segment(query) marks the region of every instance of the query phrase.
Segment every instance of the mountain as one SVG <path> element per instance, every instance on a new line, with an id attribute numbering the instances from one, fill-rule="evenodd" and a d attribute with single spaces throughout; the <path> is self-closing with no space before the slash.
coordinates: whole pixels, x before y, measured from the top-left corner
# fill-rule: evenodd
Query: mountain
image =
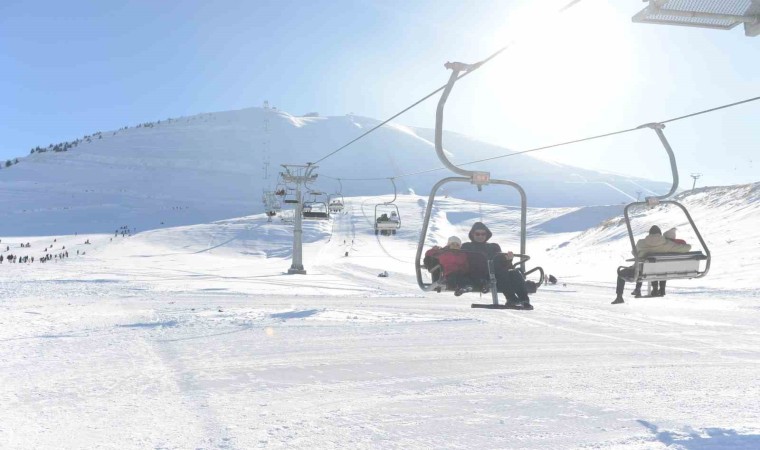
<path id="1" fill-rule="evenodd" d="M 275 187 L 280 164 L 315 162 L 380 122 L 374 119 L 354 116 L 319 117 L 315 112 L 301 118 L 275 109 L 251 108 L 235 111 L 202 114 L 96 133 L 73 142 L 35 149 L 33 153 L 0 170 L 0 207 L 5 214 L 0 225 L 0 235 L 45 235 L 111 231 L 125 225 L 140 230 L 199 223 L 262 212 L 261 191 Z M 433 130 L 408 127 L 391 123 L 319 163 L 319 177 L 313 188 L 327 192 L 338 192 L 340 177 L 344 196 L 383 195 L 390 201 L 393 186 L 386 178 L 441 167 L 432 143 Z M 468 167 L 491 171 L 492 177 L 517 181 L 527 191 L 529 206 L 550 207 L 618 204 L 632 200 L 637 192 L 666 192 L 668 183 L 605 174 L 541 160 L 526 154 Z M 509 153 L 510 150 L 454 133 L 445 133 L 444 143 L 453 160 L 461 163 Z M 444 194 L 488 203 L 517 204 L 520 200 L 513 190 L 487 185 L 481 194 L 464 183 L 449 190 Z M 446 169 L 397 179 L 399 193 L 414 192 L 425 197 L 436 181 L 451 174 Z M 370 181 L 351 180 L 374 178 Z"/>

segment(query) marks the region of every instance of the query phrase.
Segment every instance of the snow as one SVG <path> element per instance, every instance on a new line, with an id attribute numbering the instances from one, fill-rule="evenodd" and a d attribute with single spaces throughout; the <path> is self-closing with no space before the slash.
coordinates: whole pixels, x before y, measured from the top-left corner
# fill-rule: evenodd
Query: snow
<path id="1" fill-rule="evenodd" d="M 42 248 L 52 244 L 56 253 L 64 244 L 71 257 L 42 264 L 0 264 L 0 448 L 26 449 L 55 448 L 329 448 L 688 449 L 760 449 L 760 305 L 755 279 L 759 264 L 752 252 L 760 241 L 759 184 L 697 190 L 680 195 L 712 252 L 712 268 L 706 278 L 669 282 L 665 298 L 635 299 L 626 294 L 626 304 L 613 306 L 615 270 L 630 255 L 630 246 L 619 207 L 529 208 L 528 254 L 560 281 L 531 296 L 535 311 L 471 310 L 470 303 L 491 301 L 476 294 L 424 293 L 415 286 L 414 258 L 426 197 L 398 195 L 402 227 L 394 237 L 373 235 L 374 206 L 388 196 L 345 196 L 346 210 L 331 220 L 304 222 L 304 264 L 308 275 L 285 275 L 291 261 L 292 227 L 258 214 L 182 226 L 142 230 L 126 238 L 110 233 L 2 236 L 2 253 L 43 256 Z M 427 245 L 444 242 L 452 233 L 464 238 L 474 220 L 487 222 L 503 249 L 516 249 L 519 208 L 449 198 L 436 202 Z M 654 222 L 664 228 L 677 225 L 679 237 L 698 245 L 680 213 L 666 206 L 632 214 L 637 238 Z M 302 119 L 304 128 L 326 119 Z"/>
<path id="2" fill-rule="evenodd" d="M 260 198 L 264 189 L 274 190 L 281 164 L 313 162 L 381 123 L 375 119 L 357 116 L 297 117 L 288 113 L 259 107 L 170 119 L 145 126 L 103 132 L 64 152 L 35 153 L 19 158 L 19 163 L 0 169 L 0 209 L 5 213 L 0 225 L 0 235 L 37 236 L 82 233 L 106 233 L 123 224 L 141 230 L 196 224 L 265 212 Z M 392 187 L 386 178 L 441 167 L 433 146 L 433 131 L 390 123 L 319 164 L 316 189 L 334 194 L 340 187 L 335 178 L 341 178 L 346 196 L 392 195 Z M 667 183 L 642 179 L 642 174 L 611 175 L 543 161 L 526 154 L 467 166 L 471 169 L 491 171 L 493 177 L 518 181 L 530 195 L 530 207 L 573 207 L 626 202 L 639 191 L 667 192 Z M 445 132 L 445 149 L 457 164 L 510 153 L 509 149 L 492 145 L 467 136 Z M 502 204 L 518 204 L 517 194 L 487 187 L 480 195 L 456 186 L 448 195 Z M 400 192 L 427 192 L 443 175 L 438 171 L 395 179 Z M 351 181 L 370 178 L 377 181 Z"/>

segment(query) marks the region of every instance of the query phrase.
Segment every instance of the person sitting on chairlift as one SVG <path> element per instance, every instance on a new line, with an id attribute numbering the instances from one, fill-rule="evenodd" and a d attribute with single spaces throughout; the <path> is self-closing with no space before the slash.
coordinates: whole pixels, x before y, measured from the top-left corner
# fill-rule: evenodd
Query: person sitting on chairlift
<path id="1" fill-rule="evenodd" d="M 489 260 L 494 259 L 494 267 L 497 284 L 497 290 L 505 295 L 508 308 L 532 310 L 523 274 L 515 268 L 512 262 L 514 254 L 510 251 L 503 255 L 499 244 L 486 242 L 493 236 L 489 228 L 481 222 L 476 222 L 472 227 L 469 233 L 470 241 L 462 245 L 462 250 L 472 252 L 483 253 Z"/>
<path id="2" fill-rule="evenodd" d="M 676 238 L 676 228 L 672 228 L 663 233 L 663 237 L 668 240 L 678 244 L 687 244 L 685 240 Z"/>
<path id="3" fill-rule="evenodd" d="M 386 222 L 390 220 L 387 214 L 385 213 L 383 213 L 377 220 L 378 223 L 382 222 Z"/>
<path id="4" fill-rule="evenodd" d="M 472 281 L 469 275 L 469 261 L 466 253 L 461 251 L 461 239 L 456 236 L 451 236 L 448 240 L 447 245 L 443 247 L 435 246 L 426 252 L 426 258 L 434 258 L 440 264 L 447 286 L 455 290 L 455 296 L 460 296 L 464 293 L 473 291 Z"/>
<path id="5" fill-rule="evenodd" d="M 392 211 L 390 215 L 390 216 L 389 220 L 393 222 L 397 222 L 399 221 L 397 213 L 394 211 Z M 461 240 L 460 243 L 461 245 Z"/>
<path id="6" fill-rule="evenodd" d="M 674 238 L 673 240 L 669 239 L 662 235 L 661 229 L 657 225 L 653 225 L 650 229 L 648 235 L 644 238 L 637 241 L 634 256 L 641 258 L 649 254 L 656 253 L 686 253 L 690 251 L 691 245 L 684 243 L 676 242 L 675 237 L 675 229 L 668 230 L 668 234 Z M 624 303 L 623 294 L 625 283 L 624 277 L 632 277 L 635 272 L 635 266 L 631 266 L 618 268 L 618 276 L 616 290 L 616 298 L 611 304 L 617 304 Z M 653 281 L 652 297 L 665 296 L 665 287 L 666 283 L 664 279 L 661 281 Z M 633 295 L 637 297 L 641 297 L 641 292 L 642 282 L 637 282 Z"/>

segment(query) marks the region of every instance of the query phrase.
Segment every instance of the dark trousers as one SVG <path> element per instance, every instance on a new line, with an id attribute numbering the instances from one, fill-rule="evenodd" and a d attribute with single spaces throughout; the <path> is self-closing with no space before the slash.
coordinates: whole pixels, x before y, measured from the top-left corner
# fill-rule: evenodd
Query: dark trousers
<path id="1" fill-rule="evenodd" d="M 504 294 L 508 303 L 513 303 L 522 302 L 529 303 L 530 300 L 525 285 L 525 280 L 521 272 L 516 269 L 497 268 L 496 272 L 497 286 L 498 291 Z"/>
<path id="2" fill-rule="evenodd" d="M 626 282 L 623 276 L 632 277 L 634 272 L 634 268 L 632 267 L 626 267 L 618 270 L 618 276 L 617 281 L 616 292 L 617 296 L 622 296 Z M 653 281 L 653 289 L 661 292 L 665 292 L 666 280 L 660 281 Z M 643 283 L 637 281 L 635 289 L 640 292 Z"/>
<path id="3" fill-rule="evenodd" d="M 449 274 L 446 278 L 447 284 L 447 288 L 451 289 L 455 289 L 463 287 L 468 285 L 473 287 L 474 282 L 467 274 L 458 272 Z"/>

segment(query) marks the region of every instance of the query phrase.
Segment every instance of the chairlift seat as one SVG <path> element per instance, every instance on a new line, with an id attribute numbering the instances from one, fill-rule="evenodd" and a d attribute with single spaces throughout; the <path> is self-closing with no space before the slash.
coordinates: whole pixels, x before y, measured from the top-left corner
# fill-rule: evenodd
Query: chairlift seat
<path id="1" fill-rule="evenodd" d="M 475 293 L 486 293 L 490 292 L 490 278 L 488 270 L 488 262 L 486 257 L 483 253 L 464 251 L 458 251 L 467 255 L 469 269 L 467 275 Z M 443 276 L 443 270 L 436 256 L 425 257 L 425 267 L 431 274 L 433 282 L 430 289 L 437 292 L 446 291 L 455 291 L 458 286 L 451 284 L 450 281 Z"/>
<path id="2" fill-rule="evenodd" d="M 386 221 L 382 221 L 376 222 L 376 227 L 375 225 L 376 230 L 392 230 L 399 229 L 400 227 L 400 222 L 396 221 L 388 220 Z"/>
<path id="3" fill-rule="evenodd" d="M 639 265 L 639 276 L 636 281 L 633 275 L 628 277 L 622 276 L 626 281 L 631 282 L 661 281 L 675 279 L 686 279 L 698 277 L 702 273 L 700 270 L 700 261 L 707 260 L 707 256 L 701 251 L 695 251 L 684 253 L 655 253 L 649 254 L 639 260 L 633 259 L 627 260 Z"/>
<path id="4" fill-rule="evenodd" d="M 329 214 L 325 212 L 310 211 L 310 212 L 305 211 L 302 213 L 304 219 L 318 219 L 322 220 L 329 219 Z"/>

